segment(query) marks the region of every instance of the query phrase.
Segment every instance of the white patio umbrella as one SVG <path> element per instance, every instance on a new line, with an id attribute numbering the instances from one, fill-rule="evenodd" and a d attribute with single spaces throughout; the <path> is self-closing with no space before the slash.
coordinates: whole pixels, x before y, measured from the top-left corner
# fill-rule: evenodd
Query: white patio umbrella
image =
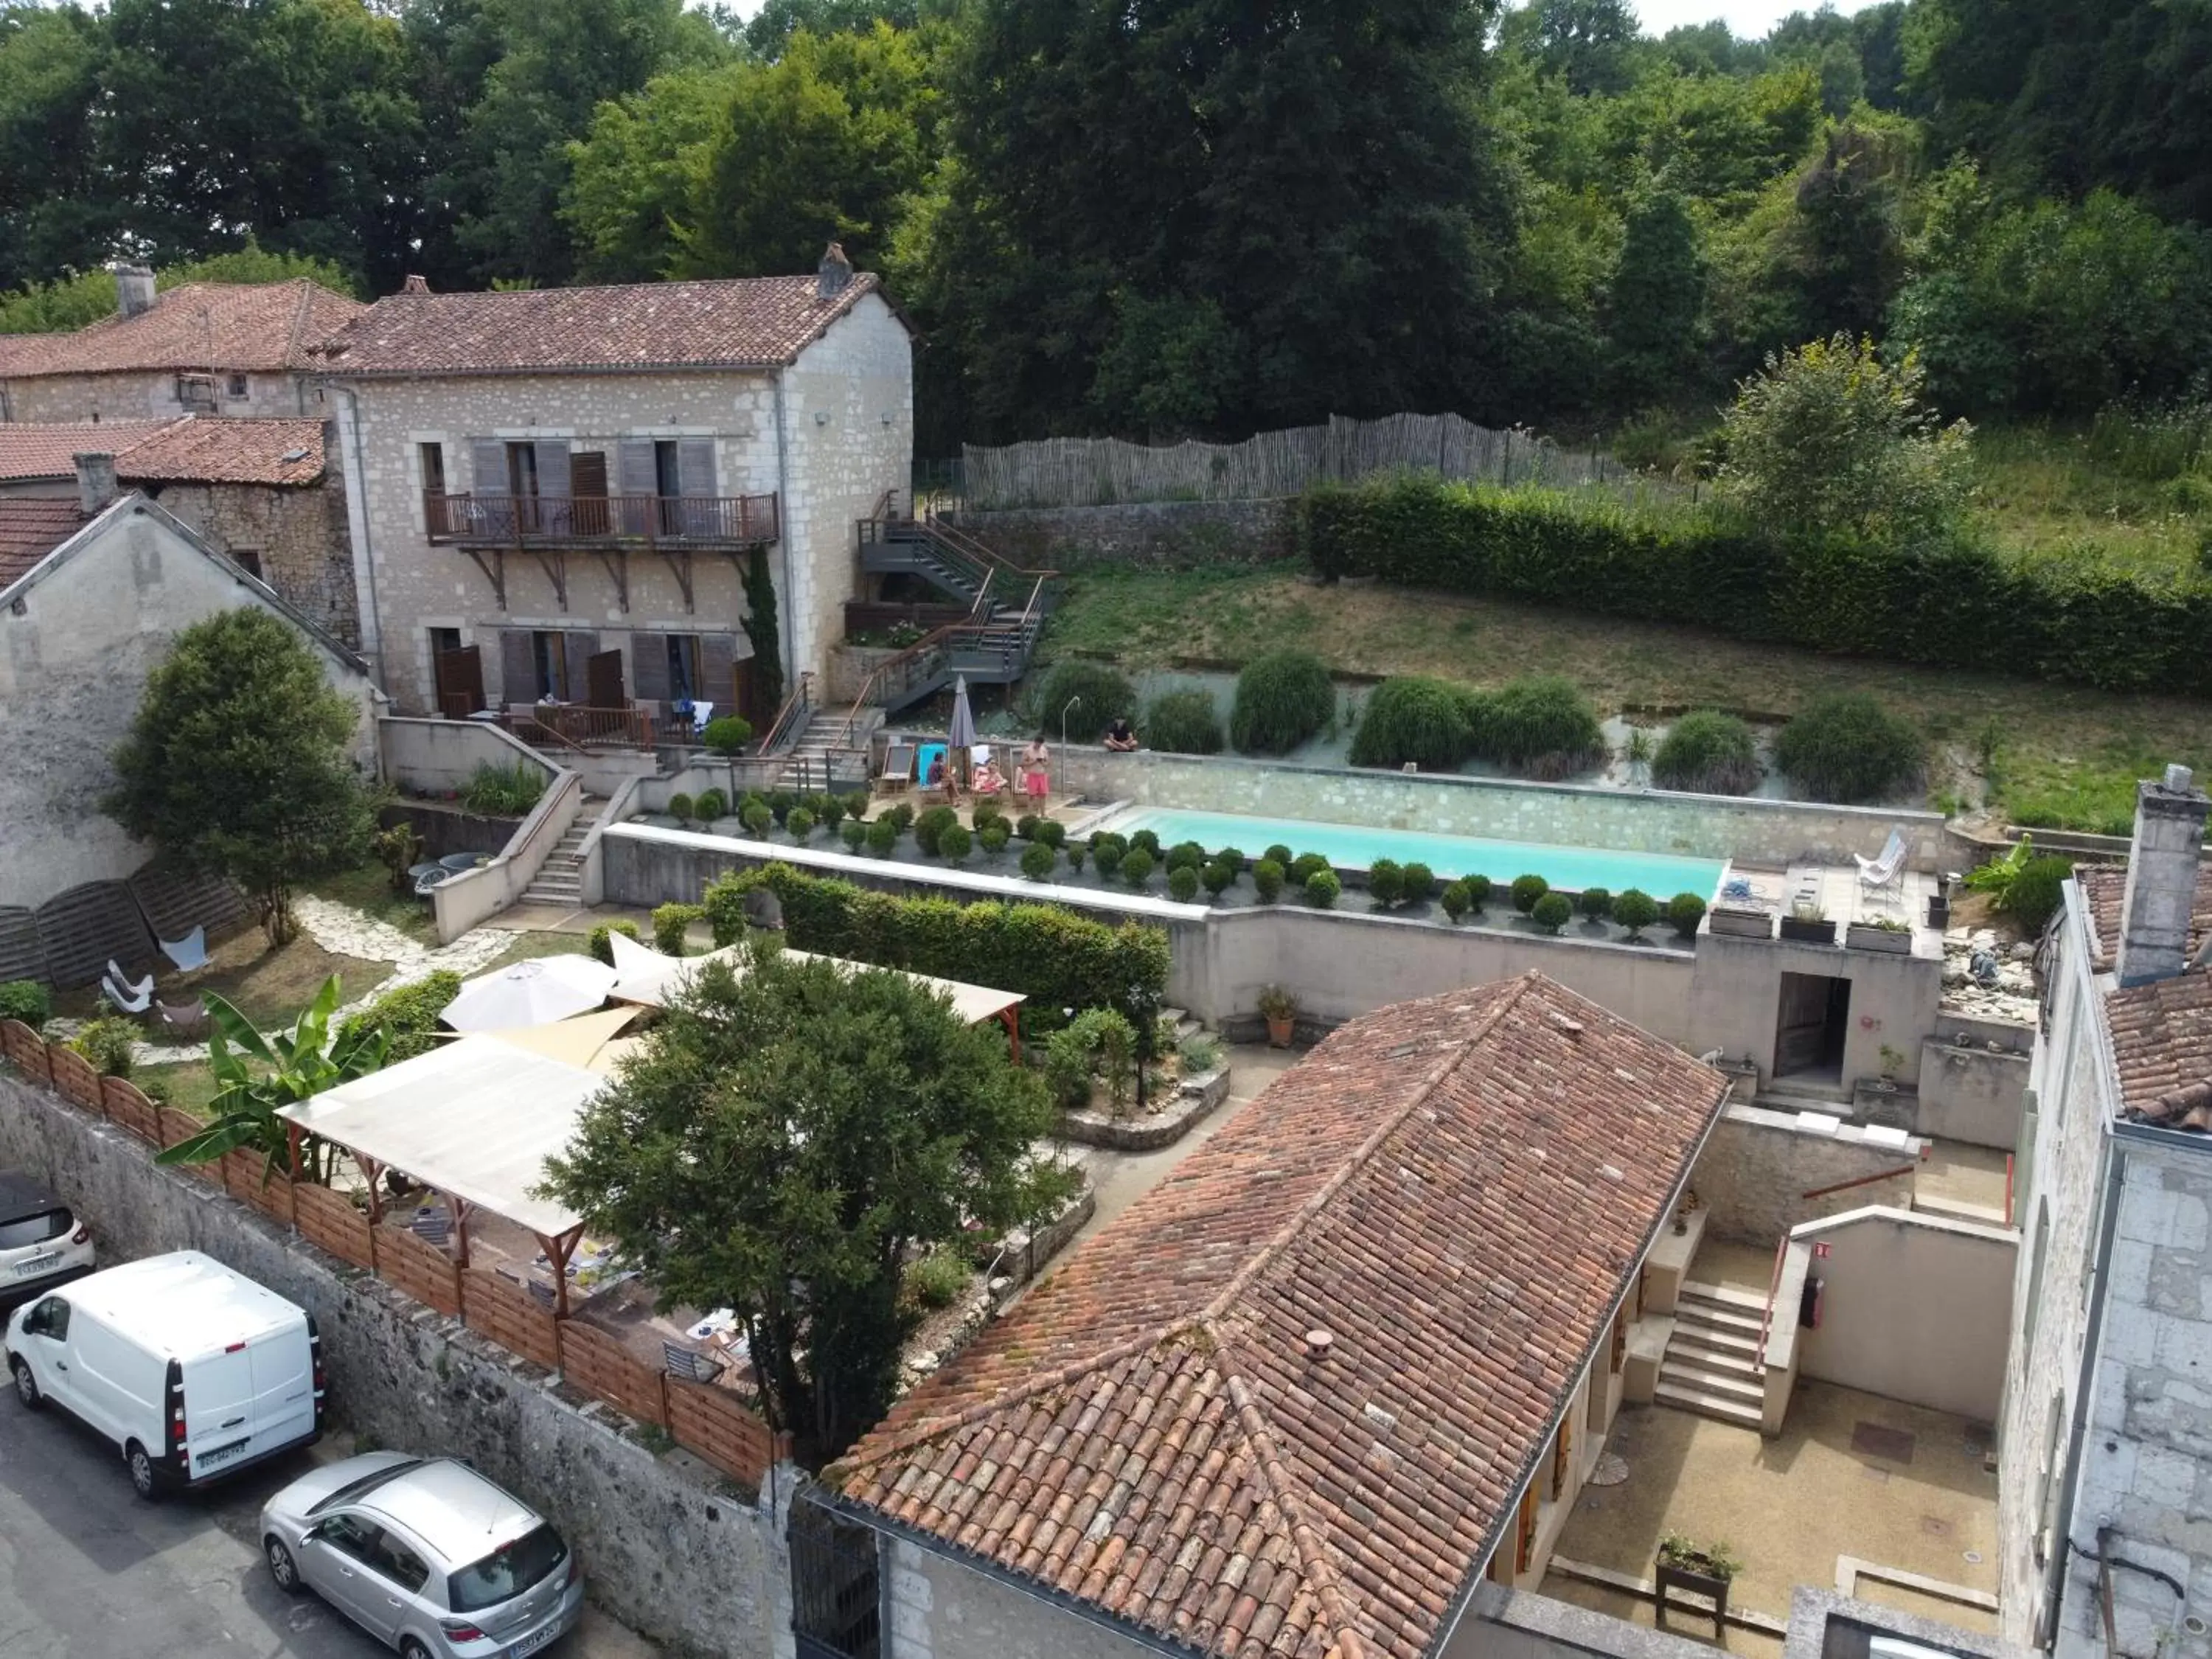
<path id="1" fill-rule="evenodd" d="M 614 969 L 586 955 L 562 955 L 525 961 L 467 981 L 441 1016 L 447 1025 L 462 1032 L 480 1032 L 546 1024 L 599 1006 L 617 979 Z"/>
<path id="2" fill-rule="evenodd" d="M 947 738 L 948 749 L 959 756 L 964 773 L 972 769 L 969 766 L 969 751 L 977 742 L 978 735 L 973 715 L 965 678 L 963 673 L 956 678 L 953 703 Z"/>

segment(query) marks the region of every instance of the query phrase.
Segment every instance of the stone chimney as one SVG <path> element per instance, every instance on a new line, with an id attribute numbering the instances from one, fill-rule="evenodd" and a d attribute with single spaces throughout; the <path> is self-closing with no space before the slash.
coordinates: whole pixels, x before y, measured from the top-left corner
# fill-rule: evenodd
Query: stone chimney
<path id="1" fill-rule="evenodd" d="M 431 292 L 426 279 L 419 274 L 409 274 L 404 278 L 400 293 L 414 295 L 426 295 Z"/>
<path id="2" fill-rule="evenodd" d="M 832 299 L 843 291 L 852 280 L 854 272 L 839 242 L 831 241 L 828 246 L 817 270 L 817 295 L 823 300 Z"/>
<path id="3" fill-rule="evenodd" d="M 119 264 L 112 268 L 117 285 L 118 317 L 128 319 L 151 309 L 155 299 L 155 276 L 151 269 L 144 264 Z"/>
<path id="4" fill-rule="evenodd" d="M 2195 787 L 2190 768 L 2169 764 L 2162 780 L 2141 781 L 2122 915 L 2117 969 L 2123 988 L 2176 976 L 2187 968 L 2187 939 L 2197 890 L 2201 847 L 2212 799 Z"/>
<path id="5" fill-rule="evenodd" d="M 78 484 L 80 506 L 83 516 L 89 520 L 106 509 L 118 497 L 118 487 L 115 455 L 106 452 L 89 452 L 74 454 L 73 459 Z"/>

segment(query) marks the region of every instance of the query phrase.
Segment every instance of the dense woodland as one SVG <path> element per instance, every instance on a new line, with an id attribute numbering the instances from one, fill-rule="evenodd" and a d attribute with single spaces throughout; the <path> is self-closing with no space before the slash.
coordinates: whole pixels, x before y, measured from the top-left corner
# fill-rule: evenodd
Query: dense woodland
<path id="1" fill-rule="evenodd" d="M 1625 0 L 1353 0 L 1312 8 L 1245 0 L 774 0 L 749 23 L 658 0 L 112 0 L 101 9 L 0 0 L 0 328 L 72 326 L 112 304 L 101 263 L 129 252 L 175 273 L 195 262 L 331 270 L 368 295 L 417 270 L 442 289 L 808 270 L 829 238 L 886 276 L 924 336 L 922 448 L 1069 431 L 1224 435 L 1342 414 L 1451 409 L 1493 424 L 1685 429 L 1770 352 L 1839 331 L 1917 351 L 1942 410 L 1999 422 L 2203 396 L 2212 315 L 2212 10 L 2157 0 L 1889 0 L 1854 15 L 1799 14 L 1757 42 L 1714 25 L 1643 37 Z"/>

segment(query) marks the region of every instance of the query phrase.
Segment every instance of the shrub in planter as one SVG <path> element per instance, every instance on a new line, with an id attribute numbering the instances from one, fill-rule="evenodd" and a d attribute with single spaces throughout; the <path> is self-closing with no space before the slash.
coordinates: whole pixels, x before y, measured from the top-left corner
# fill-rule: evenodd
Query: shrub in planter
<path id="1" fill-rule="evenodd" d="M 1199 688 L 1167 692 L 1153 701 L 1145 713 L 1142 728 L 1146 745 L 1157 751 L 1212 756 L 1224 748 L 1224 733 L 1212 694 Z"/>
<path id="2" fill-rule="evenodd" d="M 957 823 L 944 828 L 938 838 L 938 854 L 950 862 L 957 863 L 965 860 L 970 852 L 973 841 L 970 830 Z"/>
<path id="3" fill-rule="evenodd" d="M 1120 860 L 1120 875 L 1130 885 L 1136 888 L 1144 888 L 1156 865 L 1152 853 L 1141 846 L 1133 846 Z"/>
<path id="4" fill-rule="evenodd" d="M 1666 919 L 1680 937 L 1687 939 L 1694 937 L 1706 909 L 1705 901 L 1696 894 L 1685 891 L 1674 895 L 1666 905 Z"/>
<path id="5" fill-rule="evenodd" d="M 1334 689 L 1326 663 L 1311 652 L 1289 649 L 1267 653 L 1248 664 L 1239 675 L 1232 704 L 1229 732 L 1237 750 L 1252 754 L 1283 754 L 1313 738 L 1328 726 L 1334 712 Z"/>
<path id="6" fill-rule="evenodd" d="M 1103 848 L 1109 847 L 1118 854 L 1126 854 L 1130 845 L 1127 836 L 1111 830 L 1095 833 L 1090 839 L 1089 845 L 1094 854 Z"/>
<path id="7" fill-rule="evenodd" d="M 1003 852 L 1012 838 L 1011 828 L 1003 818 L 986 819 L 975 831 L 975 840 L 988 855 L 995 857 Z"/>
<path id="8" fill-rule="evenodd" d="M 726 715 L 711 719 L 702 732 L 702 739 L 706 748 L 717 755 L 735 756 L 753 736 L 753 729 L 750 722 L 738 716 Z"/>
<path id="9" fill-rule="evenodd" d="M 692 821 L 696 817 L 696 803 L 688 793 L 678 792 L 670 796 L 667 805 L 667 811 L 681 823 Z"/>
<path id="10" fill-rule="evenodd" d="M 1022 873 L 1030 879 L 1042 881 L 1048 878 L 1057 862 L 1057 855 L 1051 848 L 1033 842 L 1024 849 L 1019 862 Z"/>
<path id="11" fill-rule="evenodd" d="M 774 823 L 774 812 L 766 803 L 757 801 L 746 809 L 740 821 L 748 832 L 756 837 L 763 837 L 769 834 Z"/>
<path id="12" fill-rule="evenodd" d="M 1065 845 L 1065 854 L 1071 870 L 1080 872 L 1085 858 L 1085 846 L 1080 842 L 1071 842 Z M 1057 841 L 1039 843 L 1053 848 L 1055 851 L 1061 850 L 1061 843 Z"/>
<path id="13" fill-rule="evenodd" d="M 1094 1071 L 1105 1081 L 1109 1107 L 1117 1115 L 1127 1105 L 1134 1077 L 1136 1030 L 1129 1020 L 1113 1008 L 1090 1008 L 1047 1040 L 1043 1068 L 1046 1082 L 1064 1109 L 1079 1109 L 1090 1103 Z"/>
<path id="14" fill-rule="evenodd" d="M 1463 881 L 1455 881 L 1443 886 L 1439 902 L 1447 916 L 1452 922 L 1456 923 L 1466 915 L 1470 907 L 1468 891 Z"/>
<path id="15" fill-rule="evenodd" d="M 816 820 L 812 811 L 804 807 L 792 809 L 786 820 L 786 828 L 795 841 L 803 843 L 810 838 L 816 826 Z"/>
<path id="16" fill-rule="evenodd" d="M 1424 902 L 1435 897 L 1439 889 L 1438 880 L 1429 866 L 1420 861 L 1411 861 L 1402 866 L 1403 900 L 1407 902 Z"/>
<path id="17" fill-rule="evenodd" d="M 635 923 L 625 921 L 596 925 L 590 932 L 587 941 L 587 952 L 602 964 L 613 966 L 613 953 L 609 936 L 618 932 L 635 942 L 641 942 L 640 931 Z"/>
<path id="18" fill-rule="evenodd" d="M 1563 893 L 1547 892 L 1536 900 L 1531 910 L 1532 918 L 1549 933 L 1557 934 L 1574 915 L 1574 907 L 1571 900 Z"/>
<path id="19" fill-rule="evenodd" d="M 1524 874 L 1515 878 L 1510 886 L 1511 899 L 1516 909 L 1523 915 L 1532 915 L 1537 902 L 1549 891 L 1547 881 L 1540 875 Z"/>
<path id="20" fill-rule="evenodd" d="M 18 1020 L 35 1030 L 41 1028 L 52 1014 L 51 994 L 44 984 L 33 980 L 20 980 L 0 983 L 0 1018 Z"/>
<path id="21" fill-rule="evenodd" d="M 654 948 L 666 956 L 679 957 L 684 954 L 686 933 L 693 922 L 704 919 L 705 910 L 702 905 L 669 902 L 658 907 L 652 913 Z"/>
<path id="22" fill-rule="evenodd" d="M 1922 775 L 1924 751 L 1919 736 L 1909 724 L 1864 693 L 1840 693 L 1813 699 L 1784 728 L 1774 748 L 1777 766 L 1797 789 L 1817 799 L 1846 803 L 1869 801 L 1910 787 Z"/>
<path id="23" fill-rule="evenodd" d="M 1315 908 L 1325 909 L 1334 908 L 1341 892 L 1341 882 L 1333 870 L 1324 868 L 1311 874 L 1303 885 L 1308 902 Z"/>
<path id="24" fill-rule="evenodd" d="M 1115 841 L 1102 837 L 1094 839 L 1091 845 L 1091 856 L 1098 874 L 1103 878 L 1111 878 L 1115 876 L 1126 854 L 1124 850 Z"/>
<path id="25" fill-rule="evenodd" d="M 917 848 L 927 855 L 936 856 L 939 852 L 939 840 L 944 830 L 960 822 L 957 814 L 951 807 L 941 805 L 927 807 L 915 820 L 913 829 Z"/>
<path id="26" fill-rule="evenodd" d="M 838 831 L 848 849 L 854 853 L 859 853 L 866 842 L 869 825 L 860 819 L 848 817 L 838 827 Z"/>
<path id="27" fill-rule="evenodd" d="M 1198 872 L 1198 878 L 1206 884 L 1206 890 L 1218 899 L 1237 884 L 1237 872 L 1218 860 Z"/>
<path id="28" fill-rule="evenodd" d="M 483 762 L 476 768 L 462 793 L 462 803 L 469 811 L 492 816 L 521 816 L 530 811 L 543 793 L 546 780 L 543 771 L 526 762 L 519 761 L 508 766 Z"/>
<path id="29" fill-rule="evenodd" d="M 1294 854 L 1287 845 L 1278 843 L 1271 845 L 1264 850 L 1261 856 L 1264 860 L 1273 860 L 1287 871 L 1294 861 Z"/>
<path id="30" fill-rule="evenodd" d="M 775 821 L 780 825 L 784 822 L 790 811 L 801 804 L 803 798 L 797 791 L 778 789 L 769 792 L 764 798 L 771 809 Z"/>
<path id="31" fill-rule="evenodd" d="M 1612 908 L 1613 919 L 1626 929 L 1631 939 L 1641 938 L 1643 930 L 1656 923 L 1662 915 L 1657 902 L 1641 890 L 1631 888 L 1614 896 Z"/>
<path id="32" fill-rule="evenodd" d="M 896 832 L 903 833 L 914 824 L 916 817 L 915 809 L 910 803 L 900 802 L 891 806 L 884 816 L 894 824 Z"/>
<path id="33" fill-rule="evenodd" d="M 893 853 L 899 834 L 899 828 L 895 819 L 885 816 L 869 822 L 866 830 L 866 843 L 870 851 L 878 856 L 888 857 Z"/>
<path id="34" fill-rule="evenodd" d="M 1194 900 L 1200 885 L 1199 871 L 1188 866 L 1177 866 L 1170 868 L 1168 878 L 1168 886 L 1171 896 L 1178 902 L 1188 903 Z"/>
<path id="35" fill-rule="evenodd" d="M 1317 854 L 1308 853 L 1299 855 L 1289 865 L 1287 873 L 1291 883 L 1301 887 L 1316 873 L 1332 868 L 1326 858 Z"/>
<path id="36" fill-rule="evenodd" d="M 1279 897 L 1285 878 L 1285 867 L 1272 857 L 1261 859 L 1254 867 L 1254 884 L 1256 895 L 1262 903 L 1273 903 Z"/>
<path id="37" fill-rule="evenodd" d="M 1685 714 L 1670 727 L 1652 760 L 1652 778 L 1662 787 L 1702 793 L 1735 795 L 1750 794 L 1762 777 L 1752 728 L 1738 717 L 1715 710 L 1698 710 Z"/>
<path id="38" fill-rule="evenodd" d="M 864 789 L 852 792 L 840 798 L 846 817 L 856 818 L 866 818 L 872 804 L 870 793 Z"/>
<path id="39" fill-rule="evenodd" d="M 696 808 L 699 818 L 710 823 L 727 815 L 729 811 L 727 795 L 720 788 L 708 788 L 696 798 Z"/>
<path id="40" fill-rule="evenodd" d="M 1041 818 L 1038 822 L 1034 838 L 1040 842 L 1057 849 L 1062 848 L 1066 842 L 1066 826 L 1059 821 L 1048 818 Z"/>
<path id="41" fill-rule="evenodd" d="M 1599 886 L 1584 889 L 1578 897 L 1577 907 L 1586 918 L 1594 921 L 1604 921 L 1611 915 L 1613 897 L 1607 889 Z"/>
<path id="42" fill-rule="evenodd" d="M 1474 702 L 1472 751 L 1540 780 L 1564 778 L 1589 769 L 1605 755 L 1605 746 L 1595 708 L 1578 687 L 1561 676 L 1537 676 L 1518 679 Z"/>
<path id="43" fill-rule="evenodd" d="M 1037 838 L 1037 831 L 1041 821 L 1036 814 L 1024 814 L 1017 820 L 1014 826 L 1014 832 L 1017 837 L 1025 842 L 1035 842 Z"/>
<path id="44" fill-rule="evenodd" d="M 825 794 L 819 798 L 816 817 L 828 830 L 836 831 L 848 815 L 847 806 L 843 799 L 834 794 Z"/>
<path id="45" fill-rule="evenodd" d="M 1351 747 L 1349 760 L 1355 766 L 1399 768 L 1411 763 L 1428 770 L 1450 771 L 1472 753 L 1474 734 L 1469 717 L 1469 699 L 1462 689 L 1429 677 L 1410 676 L 1386 679 L 1369 697 Z"/>
<path id="46" fill-rule="evenodd" d="M 1461 883 L 1466 889 L 1471 910 L 1480 914 L 1492 894 L 1492 884 L 1487 876 L 1477 873 L 1461 877 Z"/>
<path id="47" fill-rule="evenodd" d="M 1128 838 L 1127 846 L 1132 848 L 1143 850 L 1157 861 L 1160 858 L 1162 850 L 1158 836 L 1156 832 L 1147 829 L 1137 831 Z"/>
<path id="48" fill-rule="evenodd" d="M 1384 908 L 1392 908 L 1401 902 L 1404 896 L 1404 879 L 1402 869 L 1394 860 L 1377 859 L 1370 865 L 1368 880 L 1368 892 L 1376 906 Z"/>
<path id="49" fill-rule="evenodd" d="M 1194 841 L 1185 841 L 1169 849 L 1162 860 L 1165 867 L 1170 870 L 1182 867 L 1201 868 L 1206 861 L 1206 851 L 1200 843 Z"/>
<path id="50" fill-rule="evenodd" d="M 1039 735 L 1056 738 L 1064 728 L 1068 742 L 1094 743 L 1115 718 L 1134 714 L 1139 704 L 1129 680 L 1109 665 L 1078 660 L 1065 660 L 1054 665 L 1045 677 L 1034 699 Z M 1073 708 L 1067 707 L 1072 698 L 1081 699 Z"/>
<path id="51" fill-rule="evenodd" d="M 1213 854 L 1212 861 L 1219 863 L 1228 868 L 1233 876 L 1241 873 L 1249 863 L 1248 857 L 1240 848 L 1228 846 Z"/>

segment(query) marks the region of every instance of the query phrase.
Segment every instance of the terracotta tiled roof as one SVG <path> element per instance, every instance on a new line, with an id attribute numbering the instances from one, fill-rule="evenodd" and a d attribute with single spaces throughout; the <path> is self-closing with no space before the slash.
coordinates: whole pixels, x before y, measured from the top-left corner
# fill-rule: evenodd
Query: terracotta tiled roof
<path id="1" fill-rule="evenodd" d="M 75 499 L 19 499 L 0 498 L 0 592 L 10 586 L 86 522 Z"/>
<path id="2" fill-rule="evenodd" d="M 173 423 L 165 420 L 51 423 L 0 422 L 0 482 L 20 482 L 71 477 L 74 473 L 74 456 L 79 453 L 102 451 L 120 454 Z"/>
<path id="3" fill-rule="evenodd" d="M 118 477 L 127 483 L 224 483 L 302 486 L 321 478 L 325 464 L 322 423 L 315 420 L 228 418 L 185 416 L 165 422 L 32 424 L 0 423 L 0 482 L 72 477 L 76 453 L 103 450 L 116 455 Z"/>
<path id="4" fill-rule="evenodd" d="M 14 337 L 0 355 L 0 373 L 10 378 L 118 372 L 181 370 L 263 372 L 310 368 L 309 350 L 368 307 L 303 278 L 272 284 L 187 283 L 162 291 L 149 309 L 131 319 L 112 316 L 74 332 Z"/>
<path id="5" fill-rule="evenodd" d="M 2132 1115 L 2179 1127 L 2212 1129 L 2212 970 L 2197 969 L 2171 978 L 2112 992 L 2103 1003 L 2120 1085 L 2122 1108 Z"/>
<path id="6" fill-rule="evenodd" d="M 2075 874 L 2088 904 L 2094 935 L 2106 967 L 2109 968 L 2117 961 L 2127 872 L 2124 866 L 2081 867 Z M 2200 868 L 2187 948 L 2192 960 L 2212 934 L 2212 866 Z"/>
<path id="7" fill-rule="evenodd" d="M 1510 1526 L 1511 1508 L 1724 1098 L 1724 1078 L 1539 975 L 1383 1009 L 1336 1032 L 910 1397 L 824 1477 L 893 1522 L 1208 1655 L 1413 1658 L 1436 1637 L 1455 1597 Z M 1304 1336 L 1317 1327 L 1333 1334 L 1325 1358 L 1309 1359 Z"/>
<path id="8" fill-rule="evenodd" d="M 862 273 L 830 300 L 819 298 L 814 275 L 507 292 L 439 294 L 405 292 L 383 298 L 328 342 L 321 358 L 336 374 L 424 374 L 501 373 L 593 368 L 751 366 L 787 363 L 878 283 L 873 274 Z"/>

